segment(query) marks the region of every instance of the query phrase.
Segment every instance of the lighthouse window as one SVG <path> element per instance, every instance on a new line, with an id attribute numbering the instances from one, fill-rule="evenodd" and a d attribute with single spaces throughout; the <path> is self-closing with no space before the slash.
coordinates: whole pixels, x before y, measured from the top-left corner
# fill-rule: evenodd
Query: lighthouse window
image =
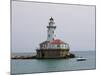
<path id="1" fill-rule="evenodd" d="M 50 35 L 47 36 L 50 37 Z"/>
<path id="2" fill-rule="evenodd" d="M 54 34 L 54 31 L 51 32 Z"/>

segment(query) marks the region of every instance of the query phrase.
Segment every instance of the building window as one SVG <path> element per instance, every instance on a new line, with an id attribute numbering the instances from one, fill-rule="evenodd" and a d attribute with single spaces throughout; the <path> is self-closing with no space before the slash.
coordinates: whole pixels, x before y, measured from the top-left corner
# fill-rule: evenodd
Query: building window
<path id="1" fill-rule="evenodd" d="M 57 45 L 58 48 L 60 48 L 60 45 Z"/>

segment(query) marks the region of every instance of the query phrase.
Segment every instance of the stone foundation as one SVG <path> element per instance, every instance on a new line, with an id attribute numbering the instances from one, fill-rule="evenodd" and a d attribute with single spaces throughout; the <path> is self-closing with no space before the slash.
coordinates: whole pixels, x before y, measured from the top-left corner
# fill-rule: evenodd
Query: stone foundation
<path id="1" fill-rule="evenodd" d="M 66 58 L 69 54 L 69 49 L 40 49 L 36 51 L 38 52 L 37 53 L 36 57 L 39 58 Z"/>

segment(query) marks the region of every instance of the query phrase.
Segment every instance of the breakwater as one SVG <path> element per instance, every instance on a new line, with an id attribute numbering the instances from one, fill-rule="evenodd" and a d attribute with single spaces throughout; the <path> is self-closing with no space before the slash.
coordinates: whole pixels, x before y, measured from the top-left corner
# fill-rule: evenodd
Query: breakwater
<path id="1" fill-rule="evenodd" d="M 34 55 L 35 54 L 31 55 L 12 55 L 11 59 L 41 59 L 39 58 L 37 58 L 36 54 Z M 68 55 L 65 55 L 67 56 L 62 58 L 75 58 L 75 54 L 70 53 L 72 54 Z M 55 58 L 53 59 L 57 59 L 59 58 Z M 44 59 L 44 58 L 40 58 L 42 59 Z M 49 57 L 49 59 L 50 59 L 50 58 Z"/>

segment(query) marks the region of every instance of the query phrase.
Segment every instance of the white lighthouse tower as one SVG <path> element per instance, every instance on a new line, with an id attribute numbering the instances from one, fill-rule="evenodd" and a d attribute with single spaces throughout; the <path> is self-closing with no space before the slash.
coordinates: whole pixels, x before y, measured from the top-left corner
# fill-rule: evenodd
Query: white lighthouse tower
<path id="1" fill-rule="evenodd" d="M 54 40 L 54 31 L 56 28 L 56 26 L 54 26 L 55 23 L 53 18 L 52 17 L 48 20 L 50 20 L 49 25 L 48 27 L 47 25 L 48 30 L 47 31 L 47 41 L 51 41 Z"/>

